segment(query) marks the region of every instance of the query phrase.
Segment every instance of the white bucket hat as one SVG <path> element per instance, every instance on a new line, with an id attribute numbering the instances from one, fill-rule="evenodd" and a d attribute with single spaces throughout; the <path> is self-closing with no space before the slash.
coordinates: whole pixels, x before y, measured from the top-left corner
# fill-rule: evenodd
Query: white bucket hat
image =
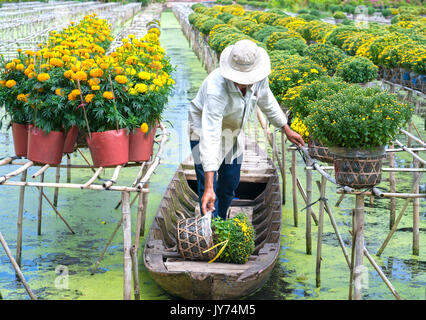
<path id="1" fill-rule="evenodd" d="M 259 81 L 267 77 L 271 72 L 271 66 L 269 57 L 266 50 L 256 45 L 253 41 L 247 40 L 241 40 L 232 45 L 226 47 L 221 54 L 220 59 L 220 74 L 225 78 L 237 83 L 245 85 L 249 85 Z"/>

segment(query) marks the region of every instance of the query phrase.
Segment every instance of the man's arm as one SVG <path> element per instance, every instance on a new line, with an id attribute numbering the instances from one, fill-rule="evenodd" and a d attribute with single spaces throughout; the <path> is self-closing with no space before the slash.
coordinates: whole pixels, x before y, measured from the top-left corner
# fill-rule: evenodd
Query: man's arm
<path id="1" fill-rule="evenodd" d="M 216 197 L 213 186 L 214 174 L 216 173 L 213 171 L 208 171 L 210 172 L 205 172 L 205 188 L 204 193 L 201 200 L 201 207 L 202 205 L 201 211 L 202 215 L 203 215 L 210 211 L 214 211 L 215 210 L 214 205 L 216 198 Z"/>

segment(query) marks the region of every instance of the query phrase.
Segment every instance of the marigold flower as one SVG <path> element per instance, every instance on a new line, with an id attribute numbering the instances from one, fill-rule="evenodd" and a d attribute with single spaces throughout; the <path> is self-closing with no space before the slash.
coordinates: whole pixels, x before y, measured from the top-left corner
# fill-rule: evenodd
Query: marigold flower
<path id="1" fill-rule="evenodd" d="M 86 104 L 87 103 L 93 102 L 92 101 L 95 96 L 95 94 L 87 94 L 85 97 Z"/>
<path id="2" fill-rule="evenodd" d="M 15 86 L 16 85 L 16 81 L 14 80 L 10 80 L 6 81 L 6 84 L 5 84 L 7 88 L 11 88 Z"/>
<path id="3" fill-rule="evenodd" d="M 127 83 L 127 77 L 123 75 L 117 75 L 115 78 L 115 79 L 118 83 L 123 84 Z"/>
<path id="4" fill-rule="evenodd" d="M 99 68 L 95 68 L 95 69 L 90 70 L 89 75 L 95 78 L 97 78 L 102 77 L 104 72 L 103 71 L 103 70 Z"/>
<path id="5" fill-rule="evenodd" d="M 79 71 L 77 72 L 71 77 L 75 80 L 83 81 L 87 80 L 87 73 L 83 71 Z"/>
<path id="6" fill-rule="evenodd" d="M 113 93 L 110 91 L 105 91 L 104 93 L 103 91 L 103 96 L 105 99 L 112 100 L 114 97 Z"/>
<path id="7" fill-rule="evenodd" d="M 61 88 L 57 88 L 55 91 L 55 94 L 59 96 L 62 96 L 63 94 L 63 90 Z"/>
<path id="8" fill-rule="evenodd" d="M 151 78 L 151 77 L 150 73 L 142 71 L 143 72 L 140 72 L 138 73 L 138 77 L 142 80 L 150 80 Z"/>
<path id="9" fill-rule="evenodd" d="M 98 85 L 95 85 L 91 86 L 91 88 L 93 91 L 97 91 L 100 90 L 100 86 Z"/>
<path id="10" fill-rule="evenodd" d="M 20 101 L 28 102 L 27 101 L 27 97 L 30 95 L 28 94 L 18 94 L 17 96 L 17 100 Z"/>
<path id="11" fill-rule="evenodd" d="M 143 93 L 147 92 L 148 88 L 146 84 L 140 83 L 139 83 L 135 85 L 134 89 L 139 93 Z"/>
<path id="12" fill-rule="evenodd" d="M 142 133 L 147 133 L 149 129 L 149 128 L 148 124 L 144 122 L 144 124 L 143 122 L 140 128 Z"/>

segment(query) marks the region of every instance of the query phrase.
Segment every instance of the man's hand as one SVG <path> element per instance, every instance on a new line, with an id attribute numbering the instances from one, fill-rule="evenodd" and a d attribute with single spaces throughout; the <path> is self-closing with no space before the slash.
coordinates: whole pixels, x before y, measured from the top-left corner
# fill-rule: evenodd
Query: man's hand
<path id="1" fill-rule="evenodd" d="M 213 184 L 215 171 L 209 171 L 205 173 L 205 188 L 204 193 L 201 200 L 201 214 L 203 215 L 210 211 L 214 211 L 215 210 L 214 205 L 216 199 L 216 195 L 214 191 Z"/>
<path id="2" fill-rule="evenodd" d="M 205 190 L 201 200 L 202 209 L 201 211 L 202 215 L 205 215 L 207 212 L 216 210 L 215 209 L 214 204 L 216 199 L 216 195 L 213 189 L 214 188 L 209 189 L 211 188 Z"/>
<path id="3" fill-rule="evenodd" d="M 289 141 L 295 144 L 299 147 L 301 147 L 305 145 L 303 138 L 296 132 L 292 130 L 288 124 L 286 124 L 285 126 L 284 124 L 283 130 L 285 133 Z"/>

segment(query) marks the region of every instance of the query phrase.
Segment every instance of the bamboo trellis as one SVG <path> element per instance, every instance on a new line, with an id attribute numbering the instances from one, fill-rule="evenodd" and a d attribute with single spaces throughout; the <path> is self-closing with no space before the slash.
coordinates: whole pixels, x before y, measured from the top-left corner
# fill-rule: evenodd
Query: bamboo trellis
<path id="1" fill-rule="evenodd" d="M 122 217 L 119 224 L 107 244 L 102 254 L 96 263 L 93 274 L 98 266 L 107 248 L 121 225 L 123 229 L 124 283 L 123 282 L 124 291 L 123 296 L 126 300 L 131 298 L 133 280 L 135 298 L 140 299 L 139 289 L 138 264 L 139 237 L 143 234 L 145 221 L 150 179 L 160 164 L 164 150 L 164 146 L 168 138 L 168 134 L 163 124 L 159 124 L 162 133 L 158 135 L 159 146 L 151 161 L 121 165 L 115 167 L 112 177 L 106 181 L 102 179 L 100 184 L 95 183 L 99 178 L 102 167 L 97 168 L 89 163 L 85 165 L 73 165 L 69 163 L 56 165 L 42 165 L 16 157 L 6 157 L 0 161 L 0 166 L 19 166 L 18 168 L 0 177 L 0 186 L 20 186 L 18 217 L 18 226 L 16 250 L 16 261 L 11 255 L 6 243 L 0 233 L 0 239 L 5 251 L 31 298 L 35 299 L 19 268 L 21 264 L 22 252 L 22 223 L 25 188 L 34 187 L 40 191 L 40 200 L 43 196 L 65 224 L 72 234 L 76 234 L 69 224 L 54 205 L 43 192 L 43 188 L 53 188 L 57 189 L 64 188 L 82 190 L 114 191 L 121 192 Z M 27 175 L 28 169 L 37 166 L 42 167 L 32 175 L 33 180 L 39 176 L 43 177 L 49 168 L 66 168 L 70 171 L 78 169 L 96 169 L 91 178 L 86 183 L 74 183 L 46 182 L 42 179 L 38 182 L 27 181 Z M 129 167 L 140 167 L 131 186 L 114 185 L 118 179 L 119 173 Z M 130 208 L 132 204 L 129 199 L 131 193 L 137 194 L 134 199 L 138 198 L 136 233 L 132 243 Z M 38 230 L 40 235 L 41 223 L 41 200 L 38 211 Z M 11 178 L 21 175 L 20 181 L 12 181 Z"/>
<path id="2" fill-rule="evenodd" d="M 327 171 L 335 169 L 333 167 L 321 166 L 318 162 L 311 158 L 306 147 L 298 148 L 292 146 L 287 149 L 291 152 L 292 197 L 294 225 L 298 227 L 298 190 L 306 205 L 306 254 L 312 254 L 312 219 L 318 227 L 316 262 L 316 286 L 320 287 L 321 281 L 320 275 L 321 261 L 322 234 L 324 219 L 324 211 L 328 214 L 343 254 L 350 270 L 350 284 L 349 299 L 362 299 L 362 281 L 363 257 L 365 256 L 392 293 L 397 299 L 401 299 L 398 293 L 364 246 L 364 196 L 370 196 L 370 201 L 374 200 L 374 197 L 387 198 L 394 202 L 395 198 L 405 198 L 405 203 L 395 221 L 395 204 L 391 205 L 390 220 L 390 231 L 384 243 L 376 255 L 380 255 L 390 240 L 410 201 L 413 200 L 413 254 L 419 255 L 419 198 L 426 198 L 426 194 L 419 193 L 419 184 L 424 173 L 426 161 L 417 154 L 426 151 L 425 141 L 411 133 L 412 125 L 410 125 L 410 132 L 401 129 L 401 133 L 408 137 L 408 146 L 403 145 L 397 138 L 393 143 L 400 148 L 387 148 L 386 153 L 389 159 L 389 167 L 385 167 L 382 171 L 390 173 L 390 192 L 384 192 L 375 187 L 370 190 L 361 191 L 345 186 L 338 185 L 335 180 Z M 273 160 L 278 164 L 282 178 L 283 203 L 286 201 L 286 151 L 285 144 L 286 138 L 283 132 L 277 135 L 275 130 L 271 131 L 267 121 L 258 107 L 255 115 L 253 124 L 247 123 L 246 133 L 250 137 L 254 134 L 254 140 L 259 143 L 258 125 L 264 136 L 265 151 L 270 147 Z M 336 192 L 342 195 L 337 203 L 340 203 L 345 195 L 355 195 L 355 207 L 353 211 L 352 236 L 352 255 L 348 253 L 325 193 L 327 180 L 336 186 Z M 203 38 L 198 31 L 192 28 L 188 20 L 188 16 L 192 11 L 188 5 L 182 4 L 173 4 L 173 11 L 180 23 L 183 31 L 195 52 L 207 71 L 210 72 L 218 66 L 217 54 L 209 48 L 207 39 Z M 411 193 L 396 193 L 395 172 L 413 173 L 414 176 Z M 397 152 L 405 152 L 413 157 L 413 168 L 395 168 L 395 159 L 393 155 Z M 306 192 L 296 172 L 297 152 L 301 154 L 305 161 L 306 177 Z M 312 176 L 315 169 L 321 176 L 321 182 L 317 181 L 320 197 L 317 201 L 312 202 Z M 318 218 L 313 210 L 312 205 L 319 200 Z M 419 147 L 410 146 L 412 142 L 419 143 Z M 281 141 L 281 149 L 276 141 Z"/>

